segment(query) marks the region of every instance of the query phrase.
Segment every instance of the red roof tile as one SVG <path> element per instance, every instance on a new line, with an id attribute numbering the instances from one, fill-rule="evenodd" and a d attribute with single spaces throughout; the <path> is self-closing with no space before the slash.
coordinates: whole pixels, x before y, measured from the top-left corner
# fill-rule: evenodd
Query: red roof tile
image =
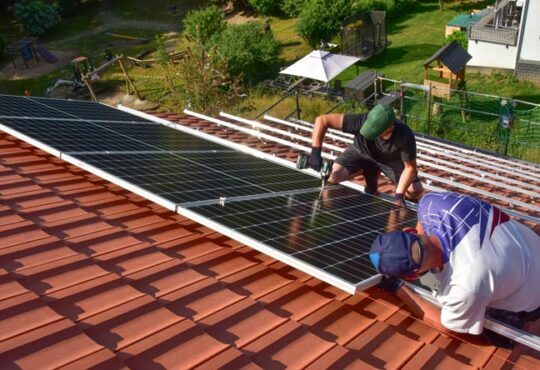
<path id="1" fill-rule="evenodd" d="M 511 353 L 480 344 L 465 344 L 459 339 L 446 337 L 424 323 L 411 317 L 395 297 L 372 290 L 352 296 L 222 235 L 4 134 L 0 135 L 0 363 L 25 369 L 52 368 L 146 369 L 161 366 L 167 368 L 266 368 L 270 367 L 349 368 L 427 368 L 455 369 L 482 366 L 493 369 L 521 366 L 527 368 L 540 367 L 539 355 L 519 346 Z M 198 120 L 189 118 L 192 123 L 212 127 Z M 285 149 L 282 154 L 293 158 L 295 154 Z M 234 134 L 238 140 L 247 140 L 244 134 Z M 269 152 L 276 146 L 263 145 Z M 247 139 L 255 145 L 257 140 Z"/>

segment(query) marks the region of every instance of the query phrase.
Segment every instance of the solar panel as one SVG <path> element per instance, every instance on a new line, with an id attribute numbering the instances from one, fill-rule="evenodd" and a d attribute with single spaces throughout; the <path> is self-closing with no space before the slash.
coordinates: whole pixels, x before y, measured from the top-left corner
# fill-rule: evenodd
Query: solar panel
<path id="1" fill-rule="evenodd" d="M 213 200 L 217 202 L 223 198 L 228 198 L 280 192 L 285 192 L 308 188 L 316 188 L 320 186 L 320 180 L 300 172 L 287 169 L 275 163 L 265 161 L 255 157 L 221 147 L 221 151 L 163 153 L 89 154 L 72 154 L 76 158 L 151 192 L 180 205 L 184 203 Z"/>
<path id="2" fill-rule="evenodd" d="M 32 98 L 34 102 L 55 110 L 59 112 L 63 112 L 68 114 L 72 117 L 89 120 L 99 120 L 126 121 L 139 120 L 137 117 L 119 110 L 100 103 L 94 103 L 94 102 L 70 100 L 56 99 Z"/>
<path id="3" fill-rule="evenodd" d="M 399 230 L 407 226 L 413 226 L 415 213 L 409 210 L 392 208 L 388 202 L 376 197 L 367 195 L 345 187 L 333 187 L 324 191 L 321 199 L 318 192 L 314 192 L 284 196 L 268 199 L 248 200 L 236 203 L 201 206 L 190 210 L 199 214 L 291 256 L 308 263 L 356 285 L 376 274 L 367 256 L 371 243 L 378 234 L 385 231 Z"/>
<path id="4" fill-rule="evenodd" d="M 389 202 L 339 185 L 327 187 L 320 195 L 320 179 L 285 166 L 235 150 L 235 144 L 223 142 L 216 138 L 206 141 L 204 134 L 191 131 L 187 133 L 98 104 L 93 103 L 0 96 L 0 118 L 0 127 L 10 133 L 64 159 L 210 227 L 351 293 L 374 279 L 375 273 L 366 254 L 372 241 L 378 233 L 413 225 L 415 216 L 413 211 L 392 209 Z"/>
<path id="5" fill-rule="evenodd" d="M 52 118 L 73 118 L 71 116 L 33 101 L 31 98 L 25 97 L 5 95 L 0 95 L 0 116 L 11 117 L 29 117 Z"/>
<path id="6" fill-rule="evenodd" d="M 38 119 L 0 118 L 0 123 L 53 147 L 63 152 L 100 151 L 143 151 L 154 150 L 159 151 L 188 150 L 223 150 L 222 146 L 166 127 L 160 124 L 147 122 L 108 122 L 102 121 L 98 122 L 82 120 L 60 119 Z"/>

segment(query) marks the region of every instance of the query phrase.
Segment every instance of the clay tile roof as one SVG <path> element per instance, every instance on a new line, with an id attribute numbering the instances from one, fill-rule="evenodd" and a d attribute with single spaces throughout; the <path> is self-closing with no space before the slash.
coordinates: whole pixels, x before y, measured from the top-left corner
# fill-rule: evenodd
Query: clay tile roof
<path id="1" fill-rule="evenodd" d="M 540 355 L 520 346 L 512 352 L 495 348 L 484 343 L 470 343 L 441 333 L 423 322 L 413 318 L 396 298 L 374 289 L 352 296 L 179 215 L 174 213 L 5 134 L 0 134 L 0 361 L 2 369 L 143 369 L 166 368 L 230 369 L 245 368 L 321 368 L 404 369 L 540 368 Z M 218 135 L 232 135 L 253 145 L 293 159 L 295 154 L 284 148 L 272 148 L 235 132 L 219 130 Z M 211 130 L 213 126 L 206 121 L 188 118 L 186 124 Z"/>

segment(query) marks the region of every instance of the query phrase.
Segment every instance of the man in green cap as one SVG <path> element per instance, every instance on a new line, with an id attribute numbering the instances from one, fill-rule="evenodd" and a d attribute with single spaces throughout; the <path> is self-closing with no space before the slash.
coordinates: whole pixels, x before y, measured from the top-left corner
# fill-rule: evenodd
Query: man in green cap
<path id="1" fill-rule="evenodd" d="M 390 106 L 378 104 L 367 114 L 328 114 L 317 117 L 312 136 L 312 145 L 310 159 L 310 167 L 316 171 L 320 170 L 322 164 L 321 151 L 323 140 L 328 128 L 339 129 L 346 133 L 354 134 L 353 144 L 343 152 L 341 156 L 335 161 L 329 183 L 339 183 L 359 174 L 363 174 L 366 181 L 365 193 L 378 194 L 378 178 L 381 171 L 396 185 L 394 204 L 406 208 L 405 198 L 416 201 L 423 193 L 423 187 L 417 175 L 416 152 L 416 143 L 414 134 L 410 128 L 396 118 L 393 110 Z"/>

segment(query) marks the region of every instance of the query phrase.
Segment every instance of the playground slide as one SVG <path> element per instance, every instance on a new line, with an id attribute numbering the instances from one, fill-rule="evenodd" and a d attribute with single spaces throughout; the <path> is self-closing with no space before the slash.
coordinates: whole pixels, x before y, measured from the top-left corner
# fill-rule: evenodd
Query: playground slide
<path id="1" fill-rule="evenodd" d="M 47 49 L 43 46 L 41 45 L 37 45 L 35 48 L 36 52 L 37 52 L 46 60 L 50 63 L 54 63 L 58 61 L 58 58 L 54 55 Z"/>

